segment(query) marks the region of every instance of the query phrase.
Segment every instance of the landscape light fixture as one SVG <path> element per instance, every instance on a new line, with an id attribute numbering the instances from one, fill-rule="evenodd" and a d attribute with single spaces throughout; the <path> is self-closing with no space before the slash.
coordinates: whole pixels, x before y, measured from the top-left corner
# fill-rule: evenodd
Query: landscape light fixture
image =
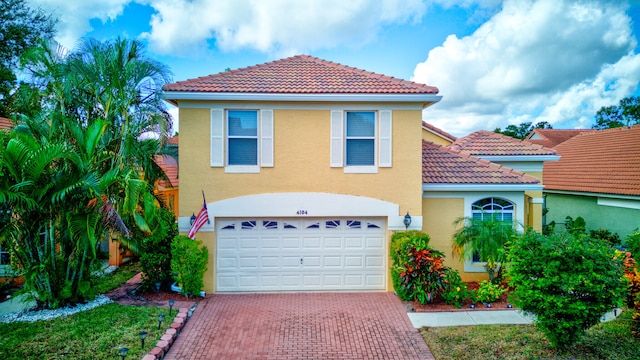
<path id="1" fill-rule="evenodd" d="M 172 300 L 168 300 L 168 302 L 170 309 L 169 315 L 171 315 L 173 304 L 174 306 L 175 300 L 171 299 Z"/>
<path id="2" fill-rule="evenodd" d="M 160 330 L 161 325 L 165 317 L 165 314 L 159 314 L 158 317 L 158 330 Z"/>
<path id="3" fill-rule="evenodd" d="M 145 331 L 141 331 L 139 334 L 141 341 L 141 346 L 144 350 L 144 343 L 146 338 L 148 334 L 149 333 Z"/>
<path id="4" fill-rule="evenodd" d="M 192 213 L 192 216 L 190 218 L 190 225 L 193 225 L 196 219 L 195 213 Z"/>
<path id="5" fill-rule="evenodd" d="M 159 293 L 161 285 L 160 281 L 155 283 L 156 293 Z"/>
<path id="6" fill-rule="evenodd" d="M 404 217 L 403 222 L 407 230 L 409 226 L 411 223 L 411 219 L 412 221 L 410 214 L 409 216 L 409 212 L 407 212 L 407 213 Z"/>
<path id="7" fill-rule="evenodd" d="M 128 352 L 129 348 L 124 347 L 119 349 L 119 356 L 121 356 L 122 360 L 124 360 Z"/>

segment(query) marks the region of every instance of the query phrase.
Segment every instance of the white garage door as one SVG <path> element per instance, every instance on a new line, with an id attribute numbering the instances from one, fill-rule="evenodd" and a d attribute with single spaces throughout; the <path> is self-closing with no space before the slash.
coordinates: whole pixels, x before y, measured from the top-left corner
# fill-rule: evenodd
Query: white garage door
<path id="1" fill-rule="evenodd" d="M 384 219 L 339 218 L 255 219 L 216 219 L 217 249 L 216 274 L 216 291 L 223 292 L 299 291 L 370 290 L 384 290 L 386 277 L 385 242 L 385 227 Z"/>

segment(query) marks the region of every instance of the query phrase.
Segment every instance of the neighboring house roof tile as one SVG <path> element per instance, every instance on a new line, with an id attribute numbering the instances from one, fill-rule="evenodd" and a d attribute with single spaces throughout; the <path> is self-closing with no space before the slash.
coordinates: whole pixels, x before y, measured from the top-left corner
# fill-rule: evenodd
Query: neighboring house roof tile
<path id="1" fill-rule="evenodd" d="M 9 129 L 13 127 L 14 126 L 13 122 L 9 119 L 8 118 L 0 117 L 0 130 L 5 129 Z"/>
<path id="2" fill-rule="evenodd" d="M 458 139 L 450 145 L 451 149 L 468 153 L 475 156 L 507 156 L 530 155 L 555 155 L 557 151 L 530 142 L 525 140 L 521 140 L 497 133 L 485 130 L 480 130 Z"/>
<path id="3" fill-rule="evenodd" d="M 427 121 L 422 121 L 422 127 L 423 127 L 443 137 L 452 141 L 458 140 L 456 139 L 458 138 L 441 129 L 433 125 L 426 122 Z"/>
<path id="4" fill-rule="evenodd" d="M 435 87 L 395 78 L 347 66 L 306 55 L 298 55 L 292 57 L 257 65 L 165 85 L 162 90 L 172 92 L 255 93 L 294 94 L 437 94 L 439 90 Z"/>
<path id="5" fill-rule="evenodd" d="M 179 188 L 178 169 L 178 165 L 176 161 L 173 157 L 167 156 L 156 155 L 156 163 L 163 169 L 167 176 L 170 182 L 163 180 L 158 181 L 158 186 L 161 188 Z"/>
<path id="6" fill-rule="evenodd" d="M 558 145 L 574 137 L 583 133 L 596 131 L 598 130 L 586 129 L 535 129 L 528 135 L 527 141 L 550 148 L 554 148 Z M 532 139 L 531 137 L 536 135 L 542 139 Z"/>
<path id="7" fill-rule="evenodd" d="M 556 162 L 545 162 L 543 174 L 546 189 L 555 190 L 598 193 L 622 195 L 640 196 L 640 124 L 629 128 L 627 127 L 583 133 L 564 142 L 556 147 L 558 154 L 562 157 Z"/>
<path id="8" fill-rule="evenodd" d="M 423 140 L 422 145 L 422 175 L 423 183 L 432 184 L 535 184 L 540 183 L 538 179 L 534 177 L 515 170 L 498 165 L 485 160 L 476 158 L 466 153 L 455 150 Z"/>

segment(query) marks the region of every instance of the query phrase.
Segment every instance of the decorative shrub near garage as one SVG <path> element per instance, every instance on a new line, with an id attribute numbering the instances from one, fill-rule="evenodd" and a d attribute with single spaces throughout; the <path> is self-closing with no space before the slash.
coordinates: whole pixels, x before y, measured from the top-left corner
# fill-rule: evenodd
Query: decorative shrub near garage
<path id="1" fill-rule="evenodd" d="M 186 236 L 178 235 L 171 244 L 171 252 L 172 256 L 171 263 L 171 268 L 175 274 L 175 279 L 183 292 L 187 297 L 199 294 L 203 287 L 203 276 L 207 269 L 208 255 L 208 249 L 202 245 L 202 241 L 192 240 Z"/>
<path id="2" fill-rule="evenodd" d="M 401 300 L 415 300 L 423 304 L 430 302 L 445 291 L 448 283 L 447 279 L 450 269 L 443 265 L 444 254 L 428 246 L 430 239 L 428 235 L 418 231 L 407 231 L 393 234 L 391 242 L 391 256 L 394 264 L 391 271 L 395 290 Z"/>
<path id="3" fill-rule="evenodd" d="M 581 234 L 559 233 L 548 237 L 529 230 L 513 242 L 508 258 L 511 262 L 507 271 L 511 285 L 515 288 L 512 301 L 523 310 L 536 316 L 536 325 L 543 332 L 555 347 L 566 348 L 575 343 L 587 329 L 599 322 L 602 316 L 614 306 L 618 306 L 624 297 L 628 282 L 623 275 L 622 259 L 615 256 L 614 249 L 603 240 L 591 238 Z"/>

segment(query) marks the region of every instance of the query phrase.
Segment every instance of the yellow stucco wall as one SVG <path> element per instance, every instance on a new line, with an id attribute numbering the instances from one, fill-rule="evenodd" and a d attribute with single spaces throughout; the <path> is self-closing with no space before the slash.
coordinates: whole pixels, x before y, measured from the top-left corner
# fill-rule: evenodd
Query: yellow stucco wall
<path id="1" fill-rule="evenodd" d="M 259 174 L 226 174 L 224 167 L 210 167 L 210 108 L 180 108 L 180 216 L 187 217 L 198 211 L 202 205 L 201 189 L 205 191 L 208 203 L 240 196 L 265 193 L 292 192 L 318 192 L 356 195 L 379 199 L 400 205 L 400 215 L 409 212 L 416 214 L 422 211 L 421 146 L 421 115 L 421 110 L 393 110 L 393 155 L 391 168 L 378 168 L 378 174 L 345 174 L 343 168 L 330 168 L 330 110 L 301 110 L 279 109 L 277 104 L 268 104 L 274 111 L 274 168 L 260 168 Z M 215 232 L 199 232 L 198 237 L 209 249 L 209 264 L 204 280 L 205 292 L 214 292 L 215 266 Z M 391 290 L 391 282 L 387 280 L 387 289 Z M 374 105 L 370 110 L 377 110 L 380 105 Z M 349 108 L 346 104 L 339 108 Z"/>
<path id="2" fill-rule="evenodd" d="M 452 142 L 430 131 L 423 128 L 422 129 L 422 139 L 439 145 L 446 146 L 450 145 Z"/>

